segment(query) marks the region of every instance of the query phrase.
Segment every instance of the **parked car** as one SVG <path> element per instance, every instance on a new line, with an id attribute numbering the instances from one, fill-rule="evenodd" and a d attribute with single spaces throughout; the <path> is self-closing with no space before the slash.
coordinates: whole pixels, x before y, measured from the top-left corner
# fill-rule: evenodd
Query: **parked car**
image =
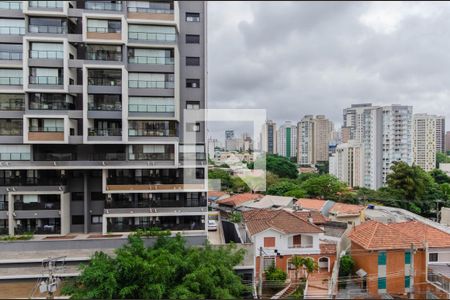
<path id="1" fill-rule="evenodd" d="M 208 231 L 217 231 L 217 221 L 213 220 L 208 220 Z"/>

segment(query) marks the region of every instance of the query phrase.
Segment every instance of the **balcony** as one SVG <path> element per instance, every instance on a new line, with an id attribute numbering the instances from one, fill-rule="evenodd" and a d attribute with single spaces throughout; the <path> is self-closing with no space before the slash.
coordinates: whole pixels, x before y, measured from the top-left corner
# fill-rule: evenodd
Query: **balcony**
<path id="1" fill-rule="evenodd" d="M 0 60 L 22 60 L 22 56 L 23 56 L 21 51 L 0 51 Z"/>
<path id="2" fill-rule="evenodd" d="M 35 8 L 54 9 L 62 9 L 64 4 L 64 1 L 29 1 L 29 7 L 31 8 Z"/>
<path id="3" fill-rule="evenodd" d="M 173 105 L 166 105 L 146 104 L 129 104 L 129 112 L 133 112 L 152 113 L 174 113 L 175 111 L 175 106 Z"/>
<path id="4" fill-rule="evenodd" d="M 98 39 L 117 40 L 122 40 L 121 25 L 121 21 L 103 20 L 98 20 L 88 19 L 87 29 L 86 36 L 89 39 Z M 99 26 L 93 24 L 99 24 L 100 21 L 106 23 Z"/>
<path id="5" fill-rule="evenodd" d="M 64 141 L 64 127 L 42 127 L 30 126 L 29 129 L 28 136 L 28 140 L 31 141 Z"/>
<path id="6" fill-rule="evenodd" d="M 35 59 L 63 59 L 64 57 L 64 51 L 48 50 L 30 50 L 30 58 Z"/>
<path id="7" fill-rule="evenodd" d="M 0 96 L 0 111 L 23 111 L 24 109 L 24 102 L 23 98 L 21 99 L 1 99 L 2 98 L 0 94 Z"/>
<path id="8" fill-rule="evenodd" d="M 175 137 L 177 136 L 176 131 L 175 129 L 142 129 L 130 128 L 129 131 L 129 136 L 132 137 Z"/>
<path id="9" fill-rule="evenodd" d="M 29 32 L 32 33 L 39 33 L 58 34 L 65 34 L 66 32 L 67 31 L 65 26 L 42 25 L 32 25 L 30 24 L 28 28 Z"/>
<path id="10" fill-rule="evenodd" d="M 29 82 L 30 84 L 43 85 L 62 85 L 63 83 L 63 79 L 62 77 L 54 76 L 30 76 L 29 78 Z"/>
<path id="11" fill-rule="evenodd" d="M 86 1 L 85 4 L 85 9 L 90 10 L 112 11 L 121 11 L 122 9 L 122 5 L 121 1 L 116 1 L 116 3 L 112 2 L 104 1 Z"/>
<path id="12" fill-rule="evenodd" d="M 160 1 L 134 1 L 135 4 L 131 6 L 131 5 L 127 7 L 128 13 L 128 19 L 148 19 L 153 20 L 172 21 L 174 20 L 174 16 L 173 1 L 168 2 Z"/>
<path id="13" fill-rule="evenodd" d="M 122 109 L 122 107 L 121 102 L 111 103 L 101 103 L 98 102 L 94 103 L 88 103 L 88 109 L 91 111 L 121 111 Z"/>
<path id="14" fill-rule="evenodd" d="M 0 85 L 23 85 L 23 78 L 21 77 L 0 77 Z"/>
<path id="15" fill-rule="evenodd" d="M 22 10 L 22 1 L 1 1 L 0 4 L 0 10 Z"/>
<path id="16" fill-rule="evenodd" d="M 30 153 L 0 153 L 0 160 L 5 161 L 28 161 L 32 158 L 31 157 Z"/>
<path id="17" fill-rule="evenodd" d="M 105 129 L 95 128 L 89 128 L 88 131 L 88 135 L 91 136 L 122 136 L 122 129 L 120 128 L 109 128 Z"/>
<path id="18" fill-rule="evenodd" d="M 173 193 L 172 196 L 166 199 L 149 199 L 122 199 L 107 201 L 105 201 L 105 208 L 108 209 L 133 208 L 154 208 L 177 207 L 203 207 L 207 205 L 206 197 L 197 197 L 188 199 L 184 197 L 180 197 L 178 201 Z"/>
<path id="19" fill-rule="evenodd" d="M 173 121 L 129 121 L 129 136 L 131 137 L 135 136 L 136 137 L 142 136 L 149 137 L 177 137 L 177 123 Z"/>
<path id="20" fill-rule="evenodd" d="M 175 158 L 175 147 L 171 143 L 167 145 L 129 145 L 129 149 L 128 160 L 139 160 L 160 161 L 173 161 Z"/>
<path id="21" fill-rule="evenodd" d="M 120 79 L 111 78 L 97 77 L 89 77 L 88 80 L 88 85 L 95 86 L 121 86 L 122 84 L 122 80 Z"/>
<path id="22" fill-rule="evenodd" d="M 154 81 L 134 80 L 129 80 L 129 88 L 138 88 L 157 89 L 173 89 L 174 87 L 174 82 L 170 81 Z"/>
<path id="23" fill-rule="evenodd" d="M 126 159 L 126 154 L 124 153 L 93 153 L 92 158 L 93 161 L 125 161 Z"/>
<path id="24" fill-rule="evenodd" d="M 33 158 L 34 161 L 72 161 L 77 159 L 77 157 L 76 153 L 34 153 Z"/>
<path id="25" fill-rule="evenodd" d="M 105 61 L 122 61 L 122 53 L 119 51 L 88 51 L 86 57 L 86 59 L 90 60 Z"/>
<path id="26" fill-rule="evenodd" d="M 39 197 L 40 202 L 28 202 L 30 203 L 18 202 L 16 201 L 14 204 L 14 209 L 17 210 L 59 210 L 60 208 L 60 199 L 51 200 L 41 199 L 41 197 Z"/>
<path id="27" fill-rule="evenodd" d="M 0 186 L 58 186 L 65 185 L 66 183 L 65 179 L 61 177 L 54 177 L 50 176 L 42 177 L 27 177 L 26 170 L 22 173 L 23 177 L 5 177 L 5 174 L 0 174 Z"/>
<path id="28" fill-rule="evenodd" d="M 16 220 L 17 224 L 14 230 L 14 234 L 24 234 L 28 233 L 37 234 L 61 234 L 61 219 L 51 218 L 53 219 L 22 219 Z"/>
<path id="29" fill-rule="evenodd" d="M 0 35 L 24 35 L 25 33 L 25 27 L 13 26 L 0 26 Z"/>
<path id="30" fill-rule="evenodd" d="M 147 32 L 129 31 L 128 36 L 129 40 L 147 41 L 164 42 L 171 43 L 176 41 L 176 34 L 174 33 L 165 33 L 151 32 Z"/>
<path id="31" fill-rule="evenodd" d="M 72 103 L 64 102 L 52 102 L 48 101 L 50 102 L 30 102 L 29 107 L 30 105 L 30 110 L 74 110 L 76 106 Z"/>
<path id="32" fill-rule="evenodd" d="M 158 217 L 147 217 L 135 218 L 131 217 L 118 219 L 119 218 L 108 218 L 107 231 L 110 232 L 129 232 L 134 231 L 140 228 L 146 228 L 155 227 L 159 228 L 163 230 L 180 231 L 199 230 L 205 230 L 204 216 L 160 216 Z"/>

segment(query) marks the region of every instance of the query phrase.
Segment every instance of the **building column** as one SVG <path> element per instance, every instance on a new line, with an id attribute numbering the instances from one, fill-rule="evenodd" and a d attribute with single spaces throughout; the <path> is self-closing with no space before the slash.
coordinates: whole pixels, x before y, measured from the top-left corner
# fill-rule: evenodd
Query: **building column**
<path id="1" fill-rule="evenodd" d="M 12 194 L 10 193 L 7 194 L 8 200 L 8 233 L 10 236 L 14 236 L 14 229 L 15 225 L 13 213 L 14 213 L 14 198 Z"/>
<path id="2" fill-rule="evenodd" d="M 89 207 L 89 202 L 90 204 L 89 198 L 90 196 L 88 190 L 88 172 L 90 171 L 84 171 L 83 175 L 83 179 L 84 199 L 84 206 L 83 204 L 84 212 L 84 232 L 86 235 L 89 231 L 90 218 Z"/>

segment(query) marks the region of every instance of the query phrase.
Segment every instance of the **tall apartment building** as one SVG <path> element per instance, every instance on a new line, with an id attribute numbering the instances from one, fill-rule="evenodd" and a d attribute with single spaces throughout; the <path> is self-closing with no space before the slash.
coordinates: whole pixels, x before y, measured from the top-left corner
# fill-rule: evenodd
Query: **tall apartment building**
<path id="1" fill-rule="evenodd" d="M 445 117 L 443 116 L 437 116 L 436 121 L 436 152 L 439 153 L 444 153 L 445 151 L 445 142 L 446 138 L 445 133 Z"/>
<path id="2" fill-rule="evenodd" d="M 361 142 L 362 136 L 363 127 L 362 125 L 363 121 L 362 117 L 365 110 L 368 108 L 372 107 L 372 103 L 364 103 L 360 104 L 352 104 L 350 108 L 343 109 L 343 122 L 342 129 L 343 141 L 344 143 L 350 140 L 355 140 Z"/>
<path id="3" fill-rule="evenodd" d="M 321 161 L 328 161 L 329 151 L 329 143 L 331 139 L 331 135 L 333 130 L 333 123 L 327 119 L 323 115 L 319 115 L 314 118 L 312 115 L 306 115 L 297 125 L 298 146 L 297 151 L 297 160 L 299 164 L 306 165 L 311 165 Z"/>
<path id="4" fill-rule="evenodd" d="M 450 151 L 450 131 L 447 131 L 445 134 L 445 152 L 446 152 Z"/>
<path id="5" fill-rule="evenodd" d="M 430 171 L 436 167 L 437 137 L 438 125 L 441 126 L 438 123 L 438 120 L 442 120 L 440 117 L 432 115 L 424 114 L 415 114 L 413 118 L 413 151 L 414 163 L 422 168 L 427 171 Z M 441 131 L 441 128 L 438 130 Z"/>
<path id="6" fill-rule="evenodd" d="M 64 235 L 70 232 L 127 232 L 143 227 L 155 227 L 205 236 L 207 218 L 205 129 L 201 109 L 205 108 L 206 22 L 205 2 L 163 1 L 87 1 L 1 1 L 0 9 L 0 231 L 11 235 L 27 232 Z M 189 121 L 185 115 L 199 113 L 199 120 Z"/>
<path id="7" fill-rule="evenodd" d="M 329 162 L 330 167 L 329 172 L 340 180 L 346 183 L 351 187 L 357 187 L 361 186 L 362 181 L 361 180 L 362 176 L 361 175 L 362 168 L 361 161 L 361 148 L 359 143 L 353 140 L 352 140 L 347 143 L 339 144 L 336 148 L 336 152 L 330 157 Z"/>
<path id="8" fill-rule="evenodd" d="M 286 121 L 277 131 L 277 154 L 289 158 L 295 158 L 297 154 L 296 149 L 297 151 L 297 127 L 290 122 L 291 121 Z"/>
<path id="9" fill-rule="evenodd" d="M 260 139 L 261 143 L 261 151 L 268 154 L 276 154 L 276 146 L 277 138 L 276 134 L 277 130 L 276 127 L 276 123 L 271 120 L 267 120 L 263 126 Z"/>

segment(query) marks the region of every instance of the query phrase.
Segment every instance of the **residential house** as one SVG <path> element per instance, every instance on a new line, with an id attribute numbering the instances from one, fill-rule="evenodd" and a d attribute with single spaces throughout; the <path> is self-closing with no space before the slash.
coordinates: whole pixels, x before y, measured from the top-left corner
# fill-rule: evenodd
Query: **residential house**
<path id="1" fill-rule="evenodd" d="M 259 199 L 258 199 L 252 202 L 248 202 L 243 205 L 247 208 L 254 209 L 259 209 L 280 208 L 291 208 L 294 206 L 295 198 L 291 197 L 279 196 L 267 195 Z"/>
<path id="2" fill-rule="evenodd" d="M 254 201 L 262 198 L 263 196 L 262 194 L 248 193 L 244 193 L 240 194 L 236 194 L 231 196 L 227 198 L 216 201 L 217 204 L 219 209 L 229 210 L 233 210 L 238 208 L 242 206 L 248 202 L 250 203 Z"/>

